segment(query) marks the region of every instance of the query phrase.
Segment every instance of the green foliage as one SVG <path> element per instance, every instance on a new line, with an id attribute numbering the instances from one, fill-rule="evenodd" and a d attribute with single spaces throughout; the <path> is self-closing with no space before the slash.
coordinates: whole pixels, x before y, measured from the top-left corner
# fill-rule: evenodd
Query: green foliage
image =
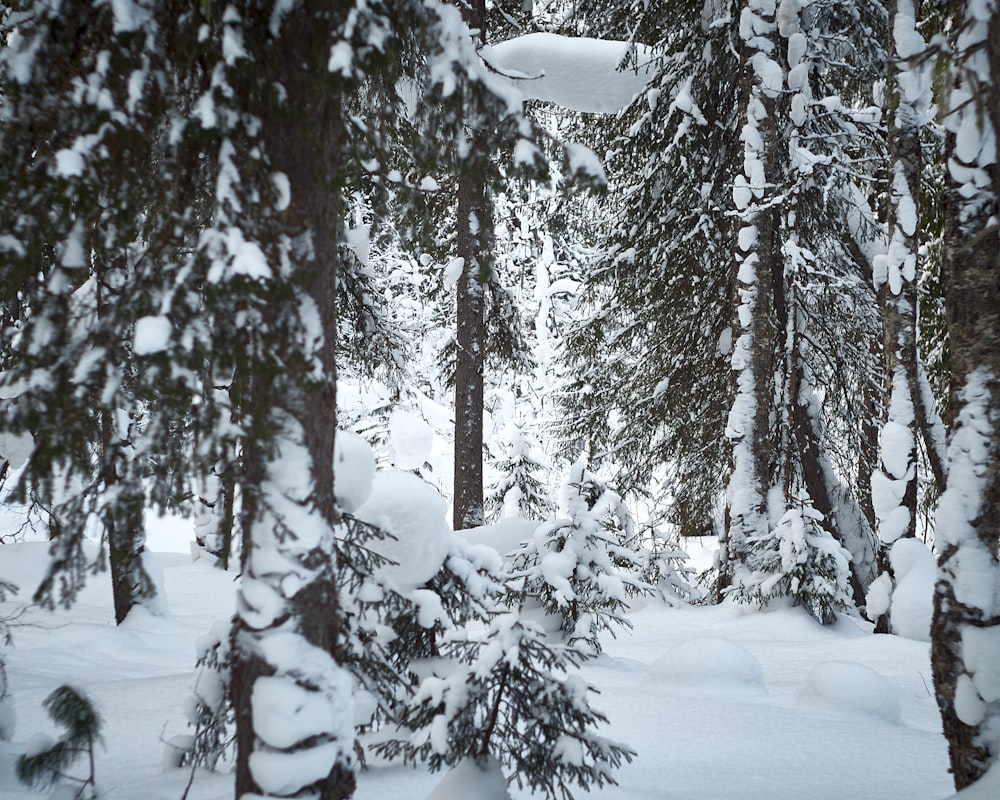
<path id="1" fill-rule="evenodd" d="M 66 780 L 79 785 L 74 797 L 79 800 L 96 797 L 96 788 L 93 757 L 93 747 L 100 737 L 101 719 L 87 697 L 68 685 L 63 685 L 56 689 L 44 700 L 43 705 L 52 720 L 68 730 L 57 742 L 49 743 L 33 752 L 29 742 L 29 752 L 18 759 L 16 769 L 19 780 L 31 786 L 43 788 L 59 781 Z M 88 756 L 90 772 L 86 778 L 80 778 L 69 775 L 65 771 L 82 755 Z"/>
<path id="2" fill-rule="evenodd" d="M 491 756 L 512 773 L 509 780 L 553 800 L 570 800 L 572 784 L 586 789 L 616 784 L 609 771 L 632 759 L 634 753 L 622 745 L 596 735 L 590 729 L 607 719 L 589 706 L 587 696 L 592 691 L 579 677 L 565 674 L 583 660 L 583 654 L 547 642 L 541 630 L 522 620 L 517 611 L 494 615 L 485 637 L 474 639 L 458 631 L 444 644 L 442 674 L 426 678 L 404 711 L 399 723 L 413 732 L 407 740 L 393 740 L 379 745 L 379 752 L 391 758 L 401 756 L 407 761 L 426 761 L 433 771 L 469 758 L 482 762 Z"/>
<path id="3" fill-rule="evenodd" d="M 486 500 L 486 517 L 488 521 L 495 522 L 506 516 L 511 516 L 540 521 L 548 516 L 551 509 L 551 502 L 547 495 L 545 477 L 546 467 L 535 454 L 534 443 L 520 427 L 512 432 L 510 444 L 505 453 L 494 465 L 499 477 L 489 491 Z"/>
<path id="4" fill-rule="evenodd" d="M 851 556 L 821 525 L 822 517 L 811 507 L 789 509 L 769 535 L 748 538 L 746 568 L 738 577 L 731 593 L 737 602 L 754 604 L 762 607 L 779 598 L 789 598 L 793 605 L 803 607 L 820 623 L 826 625 L 836 621 L 836 611 L 847 611 L 853 607 L 849 583 Z"/>
<path id="5" fill-rule="evenodd" d="M 601 652 L 600 634 L 632 626 L 624 615 L 629 596 L 653 591 L 638 577 L 643 569 L 642 558 L 636 549 L 631 520 L 619 496 L 579 462 L 572 467 L 566 488 L 568 517 L 541 525 L 533 537 L 512 554 L 507 583 L 506 603 L 522 608 L 540 605 L 546 615 L 559 620 L 560 633 L 570 646 L 595 655 Z"/>

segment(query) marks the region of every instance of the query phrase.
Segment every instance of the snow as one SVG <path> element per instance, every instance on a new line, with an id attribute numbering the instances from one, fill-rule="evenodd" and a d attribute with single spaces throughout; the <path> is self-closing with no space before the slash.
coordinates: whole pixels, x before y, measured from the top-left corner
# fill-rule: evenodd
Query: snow
<path id="1" fill-rule="evenodd" d="M 667 609 L 652 602 L 630 616 L 635 631 L 605 641 L 605 654 L 583 666 L 581 677 L 601 691 L 593 702 L 610 720 L 601 733 L 636 749 L 638 758 L 615 774 L 620 785 L 592 794 L 601 800 L 634 800 L 639 797 L 762 800 L 840 800 L 844 797 L 877 797 L 881 800 L 937 800 L 953 794 L 945 745 L 930 682 L 929 645 L 892 636 L 872 636 L 870 624 L 846 617 L 824 629 L 797 608 L 755 614 L 731 605 Z M 4 651 L 18 723 L 12 743 L 0 742 L 0 795 L 6 800 L 32 800 L 39 796 L 16 783 L 11 760 L 36 733 L 50 730 L 40 701 L 58 685 L 70 679 L 91 696 L 105 720 L 104 745 L 95 751 L 97 781 L 106 800 L 175 800 L 182 795 L 189 770 L 162 767 L 163 742 L 188 733 L 183 706 L 195 678 L 195 643 L 234 608 L 234 573 L 215 569 L 206 558 L 192 562 L 182 542 L 191 529 L 188 520 L 159 520 L 148 541 L 164 573 L 169 616 L 143 616 L 126 629 L 115 627 L 106 573 L 92 577 L 76 607 L 51 613 L 32 607 L 14 634 L 14 647 Z M 359 777 L 355 800 L 402 798 L 449 800 L 504 800 L 499 780 L 479 780 L 469 765 L 459 766 L 454 776 L 374 762 Z M 688 652 L 688 663 L 725 672 L 739 647 L 759 663 L 767 693 L 746 683 L 722 692 L 718 682 L 647 681 L 654 664 L 667 654 Z M 863 690 L 880 705 L 887 701 L 877 678 L 835 667 L 825 682 L 812 677 L 817 668 L 837 661 L 864 664 L 890 685 L 902 709 L 897 725 L 853 708 L 833 709 L 797 699 L 806 684 L 829 686 L 855 699 Z M 46 541 L 4 546 L 0 577 L 22 584 L 25 596 L 38 579 L 47 558 Z M 190 800 L 233 800 L 233 778 L 225 764 L 219 772 L 197 771 Z M 278 784 L 325 767 L 333 750 L 278 763 Z M 706 645 L 698 655 L 689 642 L 715 638 L 717 663 Z M 963 793 L 961 800 L 992 800 L 996 793 Z M 530 793 L 511 787 L 514 800 L 528 800 Z M 0 615 L 8 615 L 16 603 L 0 604 Z M 160 552 L 164 544 L 186 552 Z M 857 691 L 847 689 L 852 679 L 861 682 Z M 288 651 L 289 664 L 303 655 Z"/>
<path id="2" fill-rule="evenodd" d="M 817 665 L 810 673 L 796 695 L 796 701 L 800 704 L 825 709 L 841 714 L 876 717 L 893 724 L 900 722 L 901 714 L 901 704 L 891 683 L 876 671 L 862 664 L 843 661 L 832 661 Z"/>
<path id="3" fill-rule="evenodd" d="M 349 431 L 340 430 L 336 432 L 334 452 L 334 488 L 337 501 L 340 508 L 348 513 L 354 513 L 370 496 L 375 475 L 376 462 L 374 453 L 369 443 L 359 434 Z"/>
<path id="4" fill-rule="evenodd" d="M 489 66 L 523 94 L 524 99 L 552 102 L 571 110 L 594 113 L 615 113 L 624 107 L 643 90 L 656 71 L 655 51 L 641 44 L 634 44 L 635 52 L 627 66 L 622 66 L 629 54 L 630 43 L 581 37 L 567 37 L 549 33 L 532 33 L 482 48 L 480 54 Z"/>
<path id="5" fill-rule="evenodd" d="M 892 597 L 891 618 L 893 633 L 908 638 L 923 641 L 930 641 L 930 627 L 933 608 L 933 595 L 936 576 L 936 563 L 933 555 L 923 543 L 913 538 L 903 538 L 894 543 L 890 552 L 890 561 L 896 582 Z"/>
<path id="6" fill-rule="evenodd" d="M 169 319 L 163 316 L 147 316 L 139 319 L 136 323 L 133 344 L 133 351 L 135 355 L 142 356 L 151 355 L 167 349 L 172 331 L 172 326 Z"/>
<path id="7" fill-rule="evenodd" d="M 507 784 L 498 764 L 494 761 L 489 761 L 484 767 L 469 759 L 465 759 L 449 772 L 439 784 L 426 796 L 426 800 L 509 800 L 510 796 L 507 790 Z"/>
<path id="8" fill-rule="evenodd" d="M 325 733 L 335 724 L 334 708 L 322 693 L 307 690 L 286 677 L 262 676 L 254 682 L 252 693 L 253 727 L 256 734 L 267 744 L 276 748 L 286 749 L 300 743 L 307 738 Z"/>
<path id="9" fill-rule="evenodd" d="M 415 413 L 402 409 L 396 409 L 390 414 L 389 425 L 389 434 L 390 458 L 394 466 L 401 470 L 417 470 L 424 466 L 430 457 L 435 432 L 428 423 Z"/>
<path id="10" fill-rule="evenodd" d="M 414 474 L 395 470 L 388 470 L 376 473 L 370 497 L 354 512 L 358 518 L 382 528 L 394 537 L 371 542 L 369 547 L 395 563 L 383 567 L 380 574 L 403 593 L 419 588 L 438 572 L 449 552 L 452 535 L 445 518 L 446 510 L 444 501 L 433 487 Z"/>
<path id="11" fill-rule="evenodd" d="M 1000 762 L 995 762 L 982 778 L 956 795 L 949 796 L 946 800 L 993 800 L 1000 795 Z"/>
<path id="12" fill-rule="evenodd" d="M 580 173 L 587 177 L 592 178 L 603 184 L 607 184 L 607 179 L 601 159 L 589 148 L 582 144 L 572 143 L 566 147 L 570 173 L 574 175 Z"/>
<path id="13" fill-rule="evenodd" d="M 501 555 L 506 555 L 513 552 L 524 542 L 533 538 L 534 533 L 539 526 L 538 522 L 512 517 L 503 519 L 491 525 L 472 528 L 460 531 L 460 535 L 473 544 L 489 546 Z"/>
<path id="14" fill-rule="evenodd" d="M 700 638 L 681 643 L 652 664 L 643 682 L 647 685 L 683 685 L 695 690 L 765 692 L 764 675 L 759 661 L 743 647 L 725 639 L 715 638 Z"/>
<path id="15" fill-rule="evenodd" d="M 273 752 L 257 750 L 250 754 L 249 766 L 255 782 L 267 793 L 279 796 L 291 795 L 303 787 L 325 778 L 335 763 L 342 748 L 338 743 L 330 742 L 291 752 Z"/>

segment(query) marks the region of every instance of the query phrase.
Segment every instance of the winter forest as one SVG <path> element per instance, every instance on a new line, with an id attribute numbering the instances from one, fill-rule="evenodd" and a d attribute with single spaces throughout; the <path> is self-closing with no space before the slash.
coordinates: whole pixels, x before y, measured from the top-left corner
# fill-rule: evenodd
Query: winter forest
<path id="1" fill-rule="evenodd" d="M 6 798 L 474 800 L 605 798 L 976 800 L 1000 795 L 1000 2 L 975 0 L 0 0 L 0 795 Z"/>

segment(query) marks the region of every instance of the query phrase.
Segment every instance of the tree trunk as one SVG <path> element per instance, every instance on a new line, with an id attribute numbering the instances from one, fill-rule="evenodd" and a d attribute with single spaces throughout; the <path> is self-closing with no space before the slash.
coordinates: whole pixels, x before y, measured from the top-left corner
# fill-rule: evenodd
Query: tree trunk
<path id="1" fill-rule="evenodd" d="M 142 563 L 145 539 L 144 519 L 145 501 L 141 471 L 126 448 L 131 448 L 131 430 L 120 431 L 115 411 L 103 407 L 99 415 L 101 472 L 100 479 L 103 492 L 108 495 L 115 491 L 115 501 L 102 509 L 101 515 L 108 552 L 116 624 L 121 624 L 133 607 L 155 596 L 156 590 Z M 106 292 L 113 291 L 109 284 L 116 269 L 124 269 L 124 264 L 120 263 L 109 268 L 99 264 L 95 276 L 96 308 L 99 324 L 106 323 L 108 312 Z M 126 370 L 125 364 L 120 364 L 119 369 Z"/>
<path id="2" fill-rule="evenodd" d="M 471 137 L 470 156 L 462 166 L 458 182 L 457 213 L 457 254 L 465 262 L 457 286 L 456 312 L 457 316 L 456 342 L 455 401 L 454 494 L 453 523 L 456 530 L 484 525 L 483 459 L 484 377 L 486 349 L 485 292 L 492 273 L 490 248 L 493 223 L 491 200 L 482 163 L 490 158 L 485 131 L 478 128 L 484 121 L 467 119 Z M 486 19 L 485 0 L 475 0 L 462 8 L 463 17 L 470 28 L 479 31 L 478 41 L 481 46 L 486 41 Z"/>
<path id="3" fill-rule="evenodd" d="M 1000 210 L 1000 172 L 995 134 L 1000 128 L 1000 10 L 991 7 L 988 19 L 975 18 L 964 2 L 951 4 L 957 40 L 951 63 L 951 107 L 945 119 L 947 176 L 944 270 L 955 418 L 948 443 L 949 485 L 939 503 L 936 525 L 938 569 L 932 626 L 932 672 L 956 788 L 961 790 L 975 781 L 1000 759 L 1000 706 L 994 690 L 997 678 L 996 649 L 1000 636 L 1000 560 L 997 553 L 1000 542 L 1000 254 L 997 215 Z"/>
<path id="4" fill-rule="evenodd" d="M 775 94 L 764 90 L 752 62 L 757 47 L 744 42 L 742 58 L 741 118 L 745 129 L 753 129 L 757 135 L 745 137 L 745 164 L 759 165 L 760 173 L 756 178 L 751 169 L 741 176 L 749 192 L 746 203 L 736 202 L 742 221 L 735 253 L 737 273 L 734 329 L 737 333 L 732 359 L 733 398 L 726 433 L 732 444 L 732 465 L 727 498 L 727 525 L 720 542 L 719 596 L 732 584 L 739 564 L 745 560 L 745 539 L 768 533 L 767 497 L 775 472 L 777 455 L 772 434 L 773 386 L 779 341 L 784 329 L 776 317 L 783 307 L 782 294 L 783 269 L 777 209 L 768 203 L 768 187 L 776 185 L 779 171 Z"/>
<path id="5" fill-rule="evenodd" d="M 244 530 L 252 530 L 252 540 L 244 550 L 244 581 L 268 582 L 285 601 L 287 615 L 275 619 L 265 629 L 238 618 L 234 635 L 234 669 L 232 695 L 237 715 L 237 797 L 250 793 L 268 796 L 253 772 L 253 758 L 263 752 L 269 758 L 276 754 L 276 746 L 262 747 L 253 727 L 253 689 L 261 677 L 278 677 L 312 695 L 338 696 L 350 683 L 338 669 L 312 673 L 302 665 L 288 670 L 265 661 L 260 654 L 270 634 L 293 631 L 306 642 L 298 646 L 328 653 L 338 665 L 342 659 L 340 618 L 333 533 L 340 520 L 334 493 L 334 442 L 336 427 L 337 255 L 342 157 L 345 138 L 340 86 L 327 70 L 331 30 L 339 30 L 342 9 L 322 0 L 305 0 L 281 21 L 279 37 L 258 44 L 263 60 L 258 66 L 263 87 L 280 84 L 279 97 L 262 110 L 263 136 L 273 168 L 286 174 L 292 194 L 283 218 L 284 230 L 293 241 L 309 242 L 295 250 L 297 285 L 311 300 L 318 314 L 322 336 L 317 355 L 323 374 L 318 378 L 306 365 L 292 381 L 281 381 L 279 397 L 267 379 L 251 375 L 249 419 L 267 418 L 277 438 L 273 453 L 246 452 L 246 481 L 251 488 L 268 487 L 256 497 L 245 497 Z M 341 800 L 354 794 L 355 780 L 348 760 L 353 748 L 353 721 L 336 719 L 333 729 L 278 751 L 292 755 L 311 749 L 315 753 L 336 751 L 326 775 L 291 793 L 329 800 Z M 269 507 L 271 486 L 283 476 L 282 452 L 302 446 L 309 457 L 310 487 L 300 501 L 316 531 L 279 532 L 270 527 L 278 523 Z M 271 547 L 296 566 L 295 579 L 305 583 L 290 595 L 270 564 L 259 572 L 254 562 L 261 548 Z M 333 707 L 350 707 L 350 698 L 339 697 Z M 241 609 L 250 604 L 241 592 Z M 271 790 L 284 797 L 287 789 Z"/>
<path id="6" fill-rule="evenodd" d="M 923 107 L 930 97 L 909 100 L 900 87 L 900 74 L 910 69 L 905 61 L 888 63 L 887 77 L 890 102 L 887 123 L 887 142 L 889 154 L 887 228 L 888 250 L 875 273 L 883 324 L 883 355 L 887 384 L 885 394 L 886 418 L 880 434 L 880 470 L 873 478 L 873 493 L 881 489 L 884 496 L 890 483 L 905 482 L 898 504 L 890 508 L 883 498 L 878 504 L 879 572 L 893 578 L 889 555 L 893 542 L 916 535 L 918 474 L 917 465 L 917 428 L 927 433 L 928 411 L 924 407 L 919 378 L 917 339 L 917 285 L 919 277 L 919 218 L 921 159 L 920 135 Z M 896 35 L 903 28 L 895 23 L 896 19 L 915 19 L 915 8 L 909 0 L 891 0 L 888 7 L 890 40 L 888 52 L 898 58 Z M 890 613 L 888 609 L 875 620 L 875 633 L 891 632 Z M 905 458 L 900 455 L 901 447 L 906 447 Z M 928 445 L 928 452 L 937 451 Z"/>

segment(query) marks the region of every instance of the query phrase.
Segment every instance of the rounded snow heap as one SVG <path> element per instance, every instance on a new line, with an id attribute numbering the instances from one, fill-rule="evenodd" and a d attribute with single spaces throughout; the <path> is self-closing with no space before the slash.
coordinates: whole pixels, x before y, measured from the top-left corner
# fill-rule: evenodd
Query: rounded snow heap
<path id="1" fill-rule="evenodd" d="M 762 668 L 757 658 L 743 648 L 727 640 L 714 638 L 703 638 L 686 641 L 676 646 L 652 664 L 643 682 L 647 684 L 674 685 L 679 684 L 717 691 L 741 691 L 764 692 L 765 688 Z"/>
<path id="2" fill-rule="evenodd" d="M 899 722 L 901 714 L 900 702 L 894 688 L 887 679 L 867 666 L 854 662 L 835 661 L 820 664 L 814 668 L 796 695 L 796 700 L 799 705 L 811 706 L 850 715 L 875 716 L 893 724 Z"/>
<path id="3" fill-rule="evenodd" d="M 376 465 L 375 456 L 369 443 L 360 435 L 350 431 L 338 430 L 335 437 L 334 458 L 334 491 L 337 503 L 342 510 L 348 513 L 354 513 L 368 498 L 371 494 Z"/>
<path id="4" fill-rule="evenodd" d="M 394 537 L 370 541 L 368 547 L 396 563 L 385 566 L 380 572 L 382 578 L 392 583 L 398 591 L 407 592 L 422 586 L 438 572 L 449 552 L 452 535 L 445 518 L 446 512 L 445 502 L 433 487 L 412 473 L 390 470 L 376 473 L 370 495 L 354 514 L 360 519 L 381 528 Z"/>

